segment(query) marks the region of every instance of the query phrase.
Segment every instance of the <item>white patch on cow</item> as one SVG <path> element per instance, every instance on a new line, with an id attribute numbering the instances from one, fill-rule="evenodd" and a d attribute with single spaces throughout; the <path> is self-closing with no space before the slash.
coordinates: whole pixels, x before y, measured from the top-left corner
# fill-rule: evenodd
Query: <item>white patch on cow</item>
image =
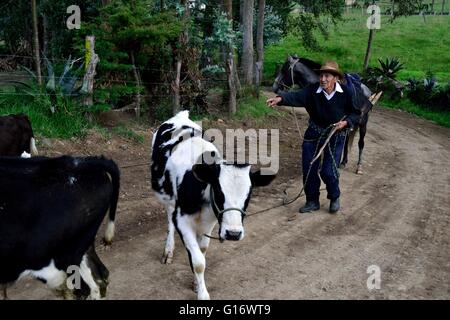
<path id="1" fill-rule="evenodd" d="M 47 284 L 51 289 L 55 289 L 60 288 L 63 284 L 64 286 L 67 276 L 66 272 L 60 270 L 55 267 L 54 260 L 52 259 L 49 265 L 39 270 L 26 270 L 19 275 L 19 280 L 25 277 L 29 276 L 40 279 L 45 280 Z"/>
<path id="2" fill-rule="evenodd" d="M 221 165 L 221 169 L 219 179 L 220 186 L 225 197 L 224 209 L 231 208 L 236 208 L 243 209 L 251 187 L 250 172 L 250 166 L 238 167 L 231 165 Z M 239 240 L 243 239 L 244 235 L 244 229 L 242 223 L 242 216 L 241 212 L 236 210 L 237 211 L 228 211 L 223 214 L 223 218 L 221 226 L 221 231 L 220 238 L 225 239 L 226 231 L 237 232 L 241 232 Z"/>
<path id="3" fill-rule="evenodd" d="M 72 185 L 78 180 L 74 177 L 72 176 L 70 177 L 69 178 L 69 184 Z"/>
<path id="4" fill-rule="evenodd" d="M 107 243 L 111 243 L 114 237 L 115 231 L 115 222 L 113 221 L 108 221 L 105 233 L 105 240 Z"/>
<path id="5" fill-rule="evenodd" d="M 32 155 L 36 156 L 38 155 L 38 151 L 36 147 L 35 140 L 33 137 L 30 140 L 30 150 Z"/>
<path id="6" fill-rule="evenodd" d="M 202 154 L 206 152 L 214 152 L 219 155 L 217 148 L 211 143 L 205 140 L 200 137 L 193 137 L 185 142 L 179 144 L 170 157 L 167 162 L 166 170 L 170 172 L 172 183 L 176 183 L 176 177 L 183 177 L 187 170 L 191 170 L 193 165 Z M 180 184 L 183 179 L 180 179 Z"/>
<path id="7" fill-rule="evenodd" d="M 98 286 L 93 277 L 92 272 L 87 263 L 87 257 L 85 254 L 80 265 L 80 274 L 83 279 L 89 287 L 90 289 L 90 294 L 89 298 L 93 300 L 99 300 L 101 299 L 100 290 L 99 286 Z"/>
<path id="8" fill-rule="evenodd" d="M 21 158 L 31 158 L 31 154 L 30 154 L 25 151 L 21 154 Z"/>

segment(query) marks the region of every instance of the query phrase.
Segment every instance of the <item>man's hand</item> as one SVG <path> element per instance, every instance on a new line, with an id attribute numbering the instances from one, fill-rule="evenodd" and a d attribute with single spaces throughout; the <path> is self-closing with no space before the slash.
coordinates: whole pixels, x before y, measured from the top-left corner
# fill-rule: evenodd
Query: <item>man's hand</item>
<path id="1" fill-rule="evenodd" d="M 266 102 L 269 107 L 274 107 L 283 100 L 282 99 L 282 98 L 278 96 L 277 97 L 271 98 L 269 98 Z"/>
<path id="2" fill-rule="evenodd" d="M 337 127 L 338 130 L 340 130 L 346 127 L 348 123 L 347 122 L 346 120 L 342 120 L 344 121 L 340 121 L 334 124 L 334 125 L 332 126 Z"/>

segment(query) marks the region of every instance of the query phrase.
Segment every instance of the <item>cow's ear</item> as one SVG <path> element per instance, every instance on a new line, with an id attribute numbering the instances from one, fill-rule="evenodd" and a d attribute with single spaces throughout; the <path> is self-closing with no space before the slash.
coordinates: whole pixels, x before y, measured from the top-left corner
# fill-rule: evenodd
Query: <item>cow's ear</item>
<path id="1" fill-rule="evenodd" d="M 250 178 L 253 186 L 255 187 L 262 186 L 266 186 L 268 185 L 275 179 L 276 175 L 275 173 L 269 173 L 267 172 L 264 174 L 261 173 L 261 170 L 258 170 L 258 171 L 250 173 Z"/>
<path id="2" fill-rule="evenodd" d="M 196 179 L 202 182 L 208 183 L 212 183 L 217 180 L 218 176 L 218 171 L 217 164 L 207 164 L 203 163 L 201 164 L 195 164 L 192 168 L 193 174 Z"/>

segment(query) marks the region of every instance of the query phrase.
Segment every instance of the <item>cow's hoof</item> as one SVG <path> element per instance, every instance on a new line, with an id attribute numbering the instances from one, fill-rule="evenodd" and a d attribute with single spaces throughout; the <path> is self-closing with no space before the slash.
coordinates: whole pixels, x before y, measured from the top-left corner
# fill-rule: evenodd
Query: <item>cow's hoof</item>
<path id="1" fill-rule="evenodd" d="M 195 280 L 195 278 L 192 283 L 192 288 L 195 293 L 198 293 L 198 286 Z"/>
<path id="2" fill-rule="evenodd" d="M 341 169 L 343 169 L 347 166 L 346 165 L 345 163 L 341 163 L 340 166 Z"/>
<path id="3" fill-rule="evenodd" d="M 355 172 L 356 174 L 361 175 L 363 174 L 363 171 L 362 170 L 358 168 Z"/>
<path id="4" fill-rule="evenodd" d="M 201 294 L 198 294 L 198 300 L 210 300 L 210 297 L 208 292 L 205 292 Z"/>
<path id="5" fill-rule="evenodd" d="M 164 253 L 161 259 L 161 263 L 164 264 L 171 264 L 173 260 L 173 253 Z"/>

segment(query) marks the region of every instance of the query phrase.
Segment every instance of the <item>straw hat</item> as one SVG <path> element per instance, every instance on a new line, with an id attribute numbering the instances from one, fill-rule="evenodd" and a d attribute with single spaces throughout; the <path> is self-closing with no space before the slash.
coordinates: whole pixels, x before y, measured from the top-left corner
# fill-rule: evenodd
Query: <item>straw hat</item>
<path id="1" fill-rule="evenodd" d="M 327 72 L 337 76 L 342 80 L 344 77 L 344 76 L 343 72 L 339 69 L 339 65 L 334 61 L 328 61 L 323 64 L 320 69 L 316 69 L 319 73 L 323 73 Z"/>

